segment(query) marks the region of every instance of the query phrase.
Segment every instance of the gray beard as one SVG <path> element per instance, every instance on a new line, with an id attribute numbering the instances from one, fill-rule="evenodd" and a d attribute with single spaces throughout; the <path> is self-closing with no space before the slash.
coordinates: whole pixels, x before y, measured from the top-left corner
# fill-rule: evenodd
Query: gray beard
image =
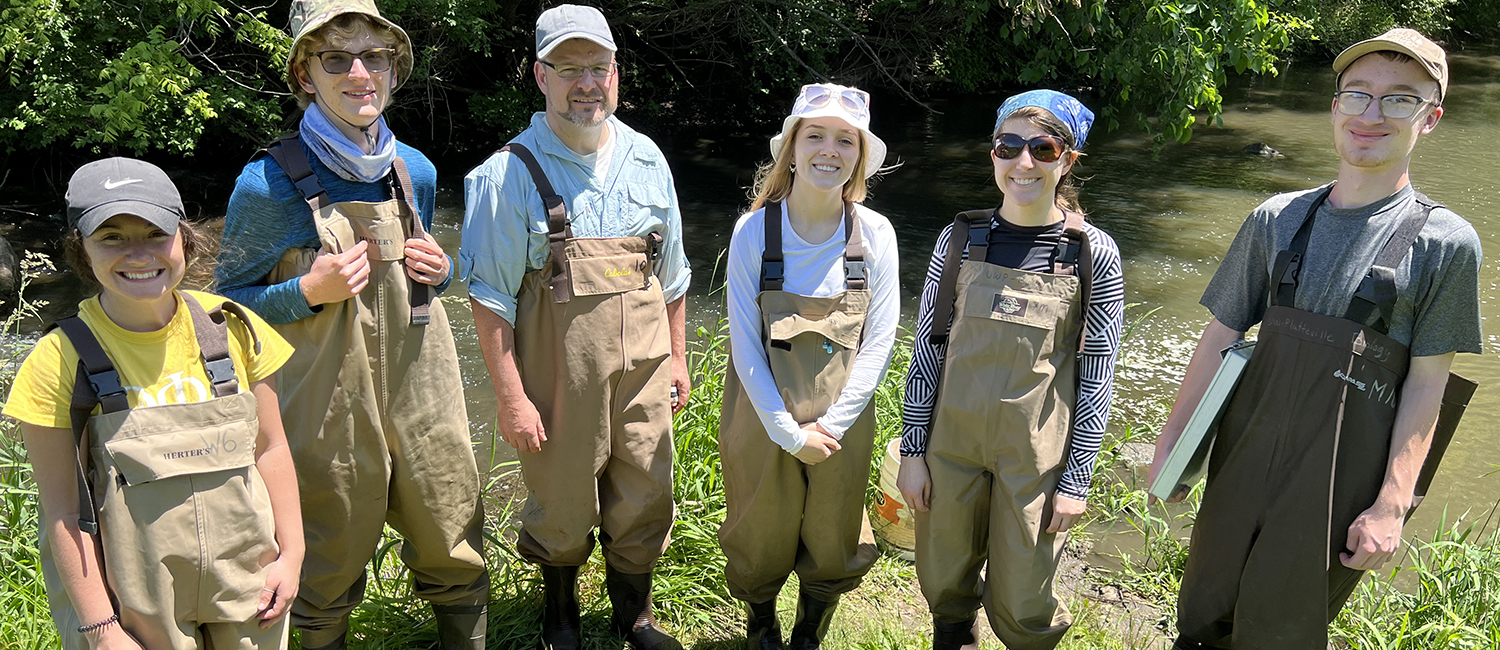
<path id="1" fill-rule="evenodd" d="M 556 111 L 557 115 L 567 121 L 578 126 L 589 127 L 596 127 L 603 123 L 615 112 L 617 105 L 615 102 L 611 102 L 606 98 L 601 98 L 603 102 L 603 110 L 597 119 L 579 114 L 569 111 Z"/>

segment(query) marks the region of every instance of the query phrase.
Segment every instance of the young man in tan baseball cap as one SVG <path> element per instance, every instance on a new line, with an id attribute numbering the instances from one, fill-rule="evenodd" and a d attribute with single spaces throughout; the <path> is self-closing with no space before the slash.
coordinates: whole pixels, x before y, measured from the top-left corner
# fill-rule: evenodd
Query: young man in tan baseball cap
<path id="1" fill-rule="evenodd" d="M 1408 169 L 1417 141 L 1438 126 L 1449 79 L 1443 49 L 1413 30 L 1396 29 L 1346 49 L 1333 63 L 1338 78 L 1330 109 L 1340 167 L 1335 184 L 1271 197 L 1248 217 L 1201 300 L 1213 315 L 1190 362 L 1171 415 L 1158 440 L 1153 480 L 1218 368 L 1221 351 L 1260 324 L 1254 355 L 1224 412 L 1209 462 L 1209 478 L 1194 529 L 1178 604 L 1178 648 L 1273 649 L 1326 647 L 1328 626 L 1366 571 L 1380 569 L 1399 549 L 1404 518 L 1413 504 L 1416 479 L 1424 464 L 1455 352 L 1481 352 L 1477 271 L 1481 261 L 1480 241 L 1470 223 L 1411 188 Z"/>

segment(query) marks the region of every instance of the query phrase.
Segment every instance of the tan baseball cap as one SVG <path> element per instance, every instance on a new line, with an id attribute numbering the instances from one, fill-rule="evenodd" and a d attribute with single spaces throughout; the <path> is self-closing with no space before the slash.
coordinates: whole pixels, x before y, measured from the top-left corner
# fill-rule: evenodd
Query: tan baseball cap
<path id="1" fill-rule="evenodd" d="M 1336 73 L 1341 74 L 1355 61 L 1367 54 L 1382 51 L 1391 51 L 1403 53 L 1416 60 L 1440 86 L 1440 99 L 1446 97 L 1449 76 L 1445 50 L 1438 45 L 1415 30 L 1403 28 L 1395 28 L 1377 37 L 1356 43 L 1342 51 L 1335 59 L 1332 66 Z"/>

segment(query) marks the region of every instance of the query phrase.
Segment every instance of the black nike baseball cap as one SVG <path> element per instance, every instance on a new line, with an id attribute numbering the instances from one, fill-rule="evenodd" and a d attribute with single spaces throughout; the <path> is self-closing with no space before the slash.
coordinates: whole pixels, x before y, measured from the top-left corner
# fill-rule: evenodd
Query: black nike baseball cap
<path id="1" fill-rule="evenodd" d="M 179 191 L 164 171 L 150 163 L 132 158 L 114 157 L 85 164 L 71 176 L 65 198 L 68 223 L 87 237 L 110 218 L 122 214 L 134 215 L 146 220 L 170 235 L 177 232 L 179 220 L 186 216 Z"/>

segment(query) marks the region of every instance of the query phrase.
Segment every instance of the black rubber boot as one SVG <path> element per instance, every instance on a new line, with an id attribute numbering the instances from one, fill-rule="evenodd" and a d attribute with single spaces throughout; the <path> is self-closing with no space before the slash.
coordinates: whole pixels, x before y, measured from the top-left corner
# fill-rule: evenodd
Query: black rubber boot
<path id="1" fill-rule="evenodd" d="M 636 650 L 683 650 L 683 646 L 673 637 L 665 632 L 659 625 L 653 614 L 651 598 L 652 573 L 638 574 L 624 574 L 606 565 L 605 587 L 613 607 L 611 629 L 615 635 L 624 639 Z"/>
<path id="2" fill-rule="evenodd" d="M 785 646 L 782 641 L 781 628 L 776 613 L 776 602 L 774 598 L 768 602 L 748 605 L 748 611 L 746 643 L 747 650 L 784 650 Z"/>
<path id="3" fill-rule="evenodd" d="M 434 605 L 433 609 L 438 626 L 441 650 L 484 650 L 487 624 L 487 605 Z"/>
<path id="4" fill-rule="evenodd" d="M 933 650 L 978 650 L 977 627 L 977 618 L 954 623 L 940 621 L 934 618 Z"/>
<path id="5" fill-rule="evenodd" d="M 788 644 L 789 650 L 818 650 L 830 627 L 840 597 L 836 595 L 828 600 L 820 600 L 803 591 L 799 593 L 796 618 Z"/>
<path id="6" fill-rule="evenodd" d="M 577 598 L 577 578 L 580 567 L 575 566 L 557 567 L 541 565 L 544 587 L 544 606 L 542 626 L 543 646 L 549 650 L 580 650 L 582 634 L 579 606 Z"/>

